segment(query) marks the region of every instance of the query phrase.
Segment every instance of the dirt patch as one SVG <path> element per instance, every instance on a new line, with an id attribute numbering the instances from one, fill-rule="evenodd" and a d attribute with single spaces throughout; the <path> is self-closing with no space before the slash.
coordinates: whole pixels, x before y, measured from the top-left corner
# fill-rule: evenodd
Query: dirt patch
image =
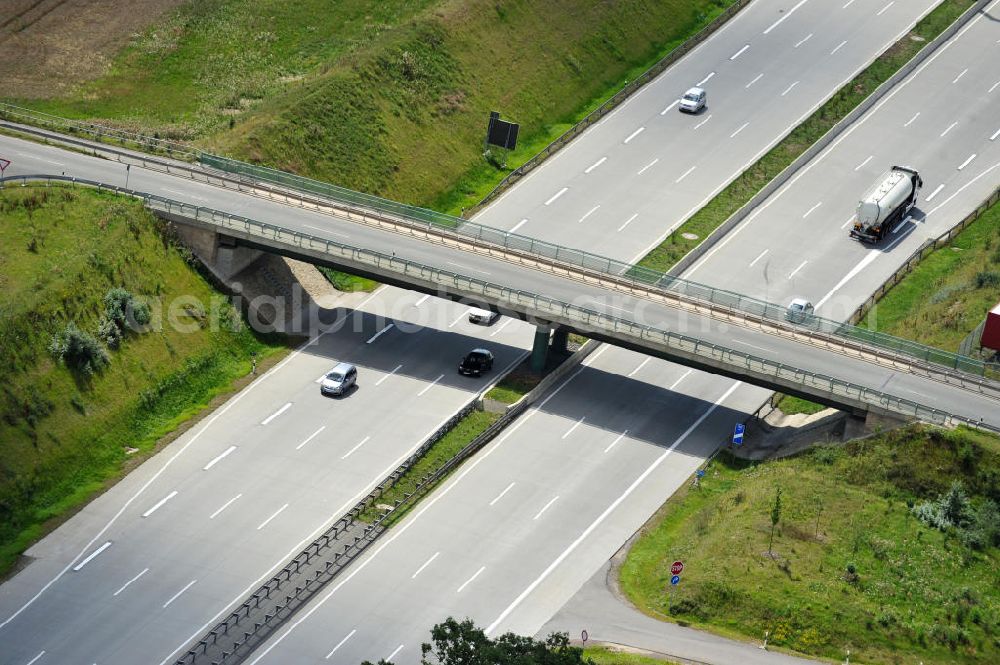
<path id="1" fill-rule="evenodd" d="M 154 22 L 166 11 L 181 4 L 185 0 L 4 0 L 0 5 L 0 47 L 4 55 L 0 59 L 0 86 L 6 98 L 47 98 L 61 95 L 74 86 L 98 76 L 107 70 L 113 56 L 134 34 L 142 31 Z"/>

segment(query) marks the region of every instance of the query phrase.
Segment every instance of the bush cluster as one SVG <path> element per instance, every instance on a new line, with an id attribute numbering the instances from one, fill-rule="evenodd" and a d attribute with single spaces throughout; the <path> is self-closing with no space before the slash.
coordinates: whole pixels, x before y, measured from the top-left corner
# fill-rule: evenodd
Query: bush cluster
<path id="1" fill-rule="evenodd" d="M 94 336 L 78 328 L 75 323 L 69 322 L 62 332 L 54 335 L 50 347 L 51 353 L 67 366 L 73 370 L 86 375 L 91 375 L 100 371 L 108 364 L 110 359 L 106 350 Z"/>
<path id="2" fill-rule="evenodd" d="M 979 550 L 1000 545 L 1000 506 L 991 499 L 985 499 L 976 506 L 968 497 L 961 482 L 955 481 L 947 492 L 935 499 L 918 504 L 912 510 L 916 517 L 927 525 L 943 531 L 955 530 L 967 546 Z"/>

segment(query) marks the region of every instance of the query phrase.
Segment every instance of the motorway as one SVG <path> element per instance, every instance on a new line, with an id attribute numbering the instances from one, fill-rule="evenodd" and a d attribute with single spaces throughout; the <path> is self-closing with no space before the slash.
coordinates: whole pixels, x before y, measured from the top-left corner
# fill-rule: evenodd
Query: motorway
<path id="1" fill-rule="evenodd" d="M 492 632 L 535 633 L 696 468 L 743 416 L 761 404 L 765 392 L 609 347 L 564 384 L 548 402 L 526 413 L 521 422 L 472 461 L 383 543 L 250 662 L 349 663 L 392 655 L 395 663 L 416 663 L 430 623 L 450 615 L 471 617 Z M 1000 119 L 999 58 L 982 55 L 1000 49 L 998 23 L 981 18 L 859 125 L 872 134 L 856 143 L 853 134 L 823 153 L 805 175 L 777 192 L 765 210 L 740 226 L 738 240 L 721 246 L 691 271 L 695 278 L 778 300 L 804 293 L 819 302 L 828 292 L 822 311 L 853 308 L 926 237 L 943 232 L 1000 183 L 994 164 L 1000 159 L 988 122 Z M 641 197 L 602 197 L 600 180 L 571 188 L 599 158 L 633 179 L 646 159 L 676 155 L 673 145 L 647 145 L 650 154 L 619 162 L 620 141 L 593 146 L 590 131 L 476 220 L 495 225 L 522 223 L 499 209 L 545 211 L 538 233 L 554 241 L 580 228 L 579 215 L 596 207 L 608 213 L 591 246 L 608 252 L 607 240 L 620 238 L 612 220 L 628 220 Z M 870 250 L 849 239 L 843 226 L 859 195 L 888 166 L 873 159 L 855 171 L 875 149 L 883 161 L 912 162 L 925 170 L 925 198 L 943 183 L 950 193 L 920 204 L 927 217 L 880 249 Z M 928 123 L 910 123 L 907 140 L 882 148 L 880 137 L 893 134 L 919 110 Z M 962 102 L 952 105 L 953 136 L 947 142 L 935 117 L 956 94 Z M 748 265 L 766 249 L 780 257 L 768 271 Z M 616 131 L 621 138 L 658 119 L 652 114 Z M 676 193 L 668 176 L 660 181 L 662 210 Z M 745 117 L 746 106 L 726 110 L 716 103 L 717 119 L 729 112 Z M 957 169 L 971 153 L 980 153 L 972 166 Z M 530 211 L 520 231 L 533 234 Z M 772 212 L 778 204 L 790 206 L 794 214 Z M 822 199 L 825 203 L 806 215 L 807 209 Z M 686 657 L 704 659 L 704 653 L 687 653 Z"/>
<path id="2" fill-rule="evenodd" d="M 763 399 L 763 391 L 731 388 L 733 383 L 611 348 L 593 358 L 553 398 L 535 410 L 473 462 L 375 551 L 364 568 L 360 566 L 336 584 L 337 601 L 309 609 L 320 614 L 307 618 L 293 638 L 279 645 L 300 655 L 294 662 L 320 661 L 335 644 L 333 628 L 358 631 L 339 649 L 336 661 L 352 662 L 389 655 L 400 643 L 411 645 L 395 654 L 401 663 L 416 660 L 414 647 L 443 612 L 472 615 L 495 628 L 534 632 L 723 437 L 738 413 L 752 411 Z M 208 476 L 241 458 L 233 453 L 206 472 L 201 470 L 210 461 L 229 449 L 228 426 L 218 440 L 181 441 L 202 456 L 186 461 L 184 456 L 161 474 L 165 458 L 177 452 L 177 445 L 145 466 L 39 545 L 33 553 L 44 557 L 0 589 L 0 606 L 6 616 L 37 592 L 51 572 L 66 564 L 128 496 L 148 479 L 154 482 L 128 507 L 112 531 L 121 528 L 112 540 L 107 532 L 96 538 L 94 548 L 110 538 L 114 544 L 79 571 L 86 574 L 66 574 L 13 621 L 0 628 L 0 641 L 13 663 L 25 663 L 45 651 L 39 662 L 66 662 L 67 656 L 83 654 L 90 662 L 134 662 L 136 649 L 165 656 L 171 639 L 179 643 L 273 562 L 262 557 L 243 568 L 239 562 L 253 557 L 253 546 L 242 544 L 230 558 L 219 557 L 215 541 L 184 540 L 185 547 L 170 548 L 145 526 L 153 517 L 170 522 L 156 530 L 175 535 L 189 533 L 192 516 L 224 504 L 236 489 Z M 862 1 L 832 18 L 812 14 L 817 2 L 803 4 L 769 33 L 795 44 L 822 23 L 824 36 L 851 43 L 837 51 L 859 59 L 832 62 L 834 85 L 871 57 L 895 35 L 859 33 L 877 9 Z M 726 29 L 596 128 L 599 132 L 624 121 L 659 84 L 671 90 L 686 88 L 694 59 L 699 68 L 711 61 L 704 54 L 720 48 L 734 53 L 774 21 L 772 9 L 786 4 L 758 0 Z M 233 480 L 267 478 L 254 489 L 267 498 L 254 517 L 268 518 L 288 501 L 284 497 L 304 490 L 300 473 L 343 470 L 335 455 L 309 461 L 305 470 L 282 455 L 268 457 L 263 444 L 239 448 L 249 464 Z M 260 423 L 261 414 L 275 413 L 289 396 L 316 388 L 310 381 L 329 366 L 330 358 L 309 349 L 261 383 L 268 393 L 255 399 L 252 393 L 231 407 L 232 423 Z M 515 204 L 524 188 L 524 211 L 544 204 L 585 166 L 567 159 L 577 147 L 591 142 L 591 131 L 497 204 Z M 376 368 L 373 384 L 392 371 L 396 359 L 433 356 L 424 348 L 393 347 L 377 360 L 365 356 L 374 327 L 352 337 L 337 333 L 324 338 L 340 342 L 328 355 Z M 602 253 L 631 259 L 632 248 L 619 249 L 609 236 L 607 224 L 587 244 L 577 231 L 577 218 L 557 214 L 559 202 L 570 202 L 569 190 L 545 209 L 550 212 L 540 233 L 526 225 L 519 230 L 530 235 L 563 234 L 579 239 L 571 244 Z M 407 426 L 383 432 L 398 453 L 420 443 L 414 432 L 424 433 L 457 409 L 471 394 L 456 387 L 452 403 L 422 407 L 410 393 L 427 427 Z M 284 518 L 291 522 L 280 538 L 256 539 L 256 546 L 272 547 L 275 560 L 312 531 L 293 506 L 263 527 L 277 527 Z M 335 420 L 349 424 L 344 453 L 363 439 L 362 428 L 380 427 L 387 419 L 385 409 L 359 403 L 351 418 Z M 139 517 L 181 483 L 205 487 L 203 501 L 181 509 L 180 492 L 148 518 Z M 157 590 L 136 595 L 135 606 L 117 602 L 156 579 L 151 561 L 166 549 L 176 555 Z M 898 3 L 879 16 L 900 31 L 932 4 Z M 706 164 L 699 172 L 715 172 L 717 189 L 740 165 L 735 150 L 712 154 L 719 164 Z M 0 146 L 67 163 L 68 153 L 48 153 L 38 147 L 5 140 Z M 440 365 L 450 380 L 454 349 L 464 342 L 442 337 Z M 362 486 L 376 480 L 378 463 L 360 471 L 354 468 L 344 482 Z M 661 224 L 652 230 L 636 223 L 636 246 L 648 245 L 665 231 Z M 294 449 L 311 433 L 282 428 L 278 441 Z M 229 542 L 247 543 L 261 525 L 246 519 Z M 511 359 L 522 348 L 528 331 L 512 323 L 499 336 L 522 334 L 520 345 L 511 340 Z M 456 591 L 436 594 L 419 585 L 448 577 Z M 682 200 L 669 186 L 656 193 L 662 211 Z M 790 115 L 784 119 L 787 127 L 801 108 L 760 109 L 759 116 Z M 367 307 L 384 299 L 386 309 L 405 297 L 402 292 L 384 290 Z M 137 548 L 120 565 L 105 565 L 121 545 Z M 440 373 L 436 365 L 412 377 L 430 386 Z M 537 198 L 524 185 L 538 182 L 559 188 Z M 188 559 L 212 567 L 212 579 L 197 576 Z M 717 58 L 721 78 L 723 65 L 735 69 L 752 48 L 736 59 Z M 188 183 L 175 185 L 181 195 L 215 197 L 215 193 L 196 193 Z M 110 595 L 147 566 L 151 570 L 117 596 Z M 777 137 L 744 131 L 757 139 L 757 153 Z M 806 111 L 833 88 L 813 90 Z M 643 146 L 652 128 L 621 146 Z M 941 216 L 956 216 L 965 200 L 959 198 Z M 350 609 L 343 621 L 326 614 L 334 607 Z M 652 121 L 674 122 L 678 115 L 648 114 Z M 194 579 L 200 580 L 170 604 L 171 596 Z M 448 543 L 448 552 L 424 552 L 435 543 Z M 624 207 L 642 196 L 618 197 L 615 204 Z M 483 506 L 490 505 L 497 522 L 484 520 Z M 463 311 L 455 305 L 441 332 Z M 675 155 L 689 154 L 670 144 L 660 150 Z M 513 228 L 519 219 L 500 224 L 486 216 L 481 221 Z M 386 455 L 381 461 L 386 468 L 400 456 Z M 714 110 L 723 106 L 714 93 L 709 97 Z M 59 625 L 58 632 L 25 627 Z M 781 70 L 784 65 L 770 62 L 768 72 Z M 120 179 L 121 166 L 108 165 Z M 803 93 L 809 88 L 802 82 L 794 90 Z M 452 489 L 455 481 L 471 493 Z M 725 402 L 710 413 L 708 404 Z M 330 503 L 333 516 L 340 494 Z M 411 337 L 434 337 L 436 333 L 420 333 Z M 406 407 L 390 395 L 397 409 Z M 57 162 L 43 171 L 60 170 Z M 101 179 L 92 171 L 78 174 Z M 534 590 L 517 600 L 522 589 Z M 425 560 L 435 559 L 418 574 Z M 671 219 L 683 219 L 682 208 Z M 467 474 L 484 475 L 463 481 Z"/>

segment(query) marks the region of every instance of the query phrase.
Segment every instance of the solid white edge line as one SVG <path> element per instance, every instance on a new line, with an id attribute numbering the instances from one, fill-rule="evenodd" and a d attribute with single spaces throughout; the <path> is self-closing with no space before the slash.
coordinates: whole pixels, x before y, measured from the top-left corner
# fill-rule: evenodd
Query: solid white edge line
<path id="1" fill-rule="evenodd" d="M 461 593 L 467 585 L 474 581 L 485 569 L 485 566 L 482 566 L 468 579 L 457 589 L 456 593 Z"/>
<path id="2" fill-rule="evenodd" d="M 951 201 L 963 191 L 974 184 L 979 180 L 1000 167 L 1000 162 L 985 170 L 958 189 L 947 198 L 932 209 L 926 214 L 931 215 L 935 213 L 940 209 Z"/>
<path id="3" fill-rule="evenodd" d="M 219 514 L 231 505 L 235 501 L 242 497 L 242 493 L 239 493 L 224 504 L 209 516 L 209 519 L 213 519 Z"/>
<path id="4" fill-rule="evenodd" d="M 148 567 L 123 584 L 117 591 L 113 592 L 113 597 L 117 597 L 119 595 L 129 586 L 149 571 Z"/>
<path id="5" fill-rule="evenodd" d="M 604 345 L 588 357 L 581 366 L 536 406 L 515 421 L 507 431 L 467 463 L 459 475 L 424 502 L 415 515 L 402 523 L 388 539 L 368 557 L 361 561 L 341 580 L 321 598 L 313 603 L 299 618 L 280 635 L 272 640 L 248 665 L 256 665 L 263 659 L 302 623 L 318 610 L 341 588 L 360 572 L 383 551 L 411 527 L 421 517 L 473 470 L 494 452 L 536 413 L 558 394 L 577 376 L 588 367 L 589 363 L 601 355 L 608 346 Z M 209 622 L 174 652 L 181 649 L 207 629 Z M 173 653 L 159 665 L 166 665 L 172 660 Z M 244 597 L 245 593 L 229 604 L 233 605 Z M 284 564 L 285 557 L 278 565 Z M 293 552 L 302 549 L 298 546 Z"/>
<path id="6" fill-rule="evenodd" d="M 256 530 L 260 530 L 262 529 L 275 518 L 286 509 L 290 504 L 286 503 L 257 527 Z"/>
<path id="7" fill-rule="evenodd" d="M 294 450 L 298 450 L 303 447 L 323 431 L 324 431 L 326 426 L 322 426 L 298 445 Z"/>
<path id="8" fill-rule="evenodd" d="M 178 490 L 174 490 L 155 504 L 140 516 L 144 518 L 148 517 L 170 500 L 178 494 Z"/>
<path id="9" fill-rule="evenodd" d="M 32 665 L 38 661 L 46 653 L 45 649 L 40 652 L 36 656 L 26 663 L 26 665 Z"/>
<path id="10" fill-rule="evenodd" d="M 899 83 L 840 136 L 800 170 L 791 180 L 784 185 L 729 233 L 685 272 L 685 276 L 689 278 L 712 256 L 743 230 L 768 207 L 792 187 L 795 183 L 828 155 L 857 129 L 873 116 L 899 92 L 912 82 L 931 64 L 980 20 L 981 15 L 972 19 L 954 36 L 944 44 L 904 80 Z M 724 184 L 716 189 L 704 200 L 680 219 L 681 223 L 695 213 L 729 184 Z M 781 136 L 761 151 L 731 177 L 734 178 L 751 166 L 785 135 Z M 824 102 L 820 102 L 793 124 L 792 129 L 810 116 Z M 647 254 L 662 242 L 662 237 L 658 241 L 638 255 L 637 259 Z M 908 33 L 909 28 L 899 34 L 893 42 L 897 41 Z M 856 71 L 852 76 L 844 81 L 841 86 L 845 85 L 857 75 Z M 995 6 L 990 4 L 987 9 Z"/>
<path id="11" fill-rule="evenodd" d="M 162 605 L 163 610 L 167 607 L 179 597 L 187 590 L 197 582 L 196 578 L 190 582 Z"/>
<path id="12" fill-rule="evenodd" d="M 110 547 L 113 542 L 109 540 L 102 545 L 79 563 L 78 565 L 73 568 L 73 572 L 77 572 L 109 547 Z"/>
<path id="13" fill-rule="evenodd" d="M 260 423 L 263 427 L 267 425 L 276 418 L 281 415 L 291 407 L 293 403 L 288 402 L 277 411 L 266 418 Z"/>
<path id="14" fill-rule="evenodd" d="M 229 448 L 210 461 L 203 467 L 203 471 L 207 471 L 220 461 L 229 455 L 237 449 L 237 445 L 231 445 Z"/>
<path id="15" fill-rule="evenodd" d="M 440 555 L 440 551 L 433 554 L 428 560 L 415 571 L 411 577 L 411 580 L 414 579 L 429 565 Z"/>
<path id="16" fill-rule="evenodd" d="M 547 578 L 616 508 L 627 499 L 640 484 L 659 467 L 662 462 L 726 399 L 740 386 L 742 382 L 737 381 L 717 400 L 665 451 L 644 471 L 633 482 L 628 488 L 605 509 L 539 576 L 505 609 L 501 613 L 496 620 L 487 627 L 484 632 L 489 635 L 523 602 L 525 598 Z"/>

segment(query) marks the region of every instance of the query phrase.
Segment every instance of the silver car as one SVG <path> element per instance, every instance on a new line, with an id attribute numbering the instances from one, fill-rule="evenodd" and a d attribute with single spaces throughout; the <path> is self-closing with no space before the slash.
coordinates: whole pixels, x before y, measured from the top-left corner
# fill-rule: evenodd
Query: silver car
<path id="1" fill-rule="evenodd" d="M 321 394 L 341 396 L 347 393 L 356 383 L 357 375 L 357 371 L 356 367 L 348 363 L 340 363 L 324 376 L 320 382 L 320 386 Z"/>
<path id="2" fill-rule="evenodd" d="M 696 113 L 700 111 L 705 107 L 707 100 L 707 93 L 703 88 L 697 87 L 691 87 L 682 97 L 679 102 L 679 109 L 681 112 Z"/>

